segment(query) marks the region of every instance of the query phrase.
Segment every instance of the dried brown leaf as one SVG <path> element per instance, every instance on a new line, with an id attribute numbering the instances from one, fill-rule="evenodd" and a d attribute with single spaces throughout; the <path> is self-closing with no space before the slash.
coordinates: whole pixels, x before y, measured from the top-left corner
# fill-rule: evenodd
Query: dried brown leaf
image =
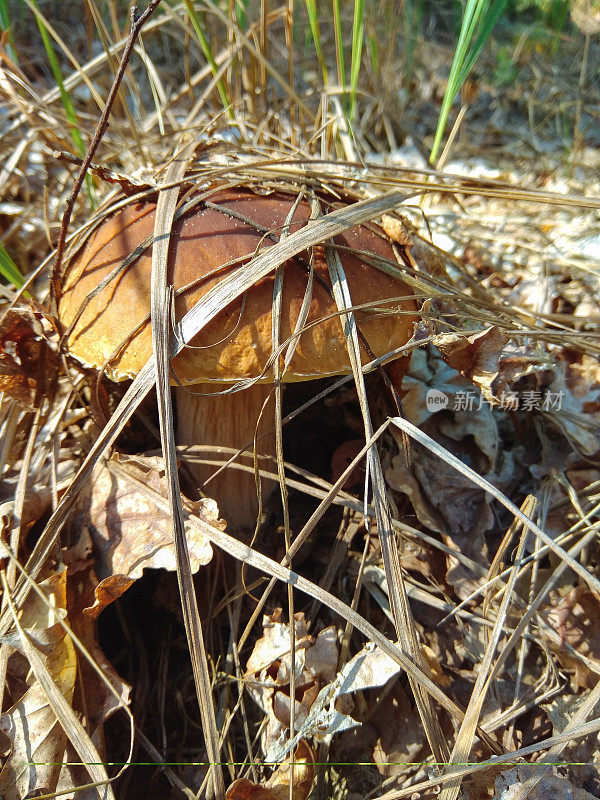
<path id="1" fill-rule="evenodd" d="M 498 372 L 499 366 L 499 359 L 505 346 L 509 341 L 509 337 L 496 327 L 491 327 L 485 330 L 468 335 L 457 333 L 437 335 L 434 339 L 434 343 L 441 352 L 445 362 L 464 377 L 470 380 L 482 390 L 486 396 L 489 385 Z"/>
<path id="2" fill-rule="evenodd" d="M 600 672 L 600 599 L 596 593 L 581 586 L 571 590 L 556 606 L 547 608 L 540 614 L 558 635 L 558 640 L 550 639 L 548 643 L 563 668 L 571 673 L 571 678 L 575 691 L 582 687 L 591 688 L 596 685 Z M 585 658 L 579 659 L 565 648 L 566 643 Z"/>
<path id="3" fill-rule="evenodd" d="M 281 609 L 276 609 L 272 615 L 263 617 L 264 635 L 257 641 L 247 664 L 246 676 L 256 678 L 256 684 L 250 684 L 249 692 L 265 713 L 267 720 L 263 736 L 263 749 L 268 755 L 279 742 L 290 724 L 291 701 L 290 694 L 290 679 L 292 667 L 290 625 L 281 621 Z M 295 634 L 296 642 L 294 672 L 295 676 L 295 694 L 294 705 L 296 730 L 300 730 L 307 718 L 321 687 L 335 678 L 338 656 L 338 650 L 335 627 L 331 626 L 323 630 L 315 637 L 309 635 L 304 613 L 295 614 Z"/>
<path id="4" fill-rule="evenodd" d="M 4 315 L 0 324 L 0 392 L 12 398 L 28 409 L 35 408 L 41 396 L 53 392 L 57 373 L 57 352 L 50 342 L 48 327 L 40 315 L 36 315 L 33 310 L 29 309 L 11 309 Z"/>
<path id="5" fill-rule="evenodd" d="M 94 471 L 87 490 L 81 493 L 71 529 L 88 532 L 92 542 L 95 559 L 95 570 L 100 580 L 92 613 L 98 614 L 100 610 L 122 594 L 148 568 L 163 568 L 174 572 L 176 568 L 170 516 L 157 507 L 143 489 L 144 485 L 166 497 L 166 485 L 161 459 L 157 457 L 138 457 L 118 457 L 112 462 L 123 468 L 117 471 L 110 468 L 111 464 L 100 464 Z M 191 530 L 187 533 L 192 567 L 195 572 L 212 559 L 212 549 L 209 542 L 201 535 Z M 215 501 L 207 500 L 194 504 L 194 512 L 213 524 L 218 522 Z"/>
<path id="6" fill-rule="evenodd" d="M 286 759 L 275 771 L 271 777 L 262 785 L 254 783 L 247 779 L 238 779 L 227 789 L 226 800 L 290 800 L 306 800 L 309 794 L 315 774 L 314 754 L 309 746 L 304 740 L 300 740 L 292 758 Z"/>
<path id="7" fill-rule="evenodd" d="M 21 699 L 0 717 L 0 729 L 11 741 L 11 752 L 0 773 L 0 795 L 7 800 L 18 800 L 35 792 L 52 792 L 56 787 L 68 738 L 59 722 L 46 694 L 40 683 L 34 680 Z M 54 681 L 68 702 L 72 701 L 77 669 L 74 645 L 56 620 L 66 615 L 66 568 L 41 582 L 40 587 L 48 599 L 47 605 L 35 594 L 30 596 L 22 615 L 22 624 L 30 640 L 39 650 Z M 17 637 L 10 637 L 10 644 L 18 648 L 20 643 Z"/>
<path id="8" fill-rule="evenodd" d="M 78 637 L 95 663 L 101 670 L 103 675 L 116 691 L 116 696 L 84 657 L 79 657 L 79 670 L 81 678 L 77 685 L 73 705 L 84 714 L 87 729 L 99 750 L 103 754 L 103 744 L 101 730 L 104 723 L 122 704 L 128 705 L 131 688 L 118 674 L 98 644 L 95 616 L 86 610 L 94 604 L 96 586 L 98 582 L 92 567 L 88 565 L 87 570 L 78 571 L 75 577 L 68 581 L 67 603 L 71 628 Z"/>

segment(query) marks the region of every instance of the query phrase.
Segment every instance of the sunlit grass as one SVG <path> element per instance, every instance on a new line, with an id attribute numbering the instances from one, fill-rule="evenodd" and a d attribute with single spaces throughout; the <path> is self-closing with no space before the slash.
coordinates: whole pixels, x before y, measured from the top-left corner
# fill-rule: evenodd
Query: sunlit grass
<path id="1" fill-rule="evenodd" d="M 0 274 L 5 281 L 17 288 L 21 288 L 24 283 L 24 279 L 20 271 L 7 251 L 2 243 L 0 243 Z"/>
<path id="2" fill-rule="evenodd" d="M 305 0 L 310 28 L 315 49 L 321 70 L 323 79 L 323 83 L 326 87 L 329 81 L 327 65 L 324 58 L 321 40 L 321 35 L 317 9 L 316 0 Z"/>
<path id="3" fill-rule="evenodd" d="M 210 67 L 216 82 L 217 89 L 223 109 L 226 109 L 230 119 L 233 119 L 233 113 L 231 99 L 222 78 L 218 78 L 218 67 L 208 38 L 204 30 L 203 24 L 194 7 L 192 0 L 185 0 L 187 12 L 202 51 Z"/>
<path id="4" fill-rule="evenodd" d="M 7 0 L 0 0 L 0 29 L 3 35 L 6 39 L 6 50 L 9 56 L 13 61 L 17 62 L 17 57 L 14 45 L 14 39 L 12 31 L 12 23 Z"/>
<path id="5" fill-rule="evenodd" d="M 86 153 L 86 148 L 81 132 L 78 118 L 70 95 L 65 87 L 61 67 L 48 30 L 39 11 L 36 0 L 30 0 L 31 4 L 42 39 L 52 73 L 60 94 L 62 104 L 69 126 L 69 131 L 78 155 L 83 159 Z M 91 206 L 95 208 L 96 204 L 93 183 L 90 175 L 86 175 L 86 193 Z"/>
<path id="6" fill-rule="evenodd" d="M 342 93 L 343 105 L 346 114 L 352 122 L 356 116 L 356 98 L 359 85 L 362 59 L 362 54 L 365 41 L 365 0 L 355 0 L 353 10 L 352 40 L 350 58 L 350 84 L 347 83 L 346 57 L 344 45 L 342 19 L 342 9 L 340 0 L 332 0 L 333 24 L 335 39 L 335 59 L 338 83 Z M 325 90 L 329 85 L 329 74 L 324 54 L 316 0 L 305 0 L 309 24 L 315 49 L 321 70 Z"/>
<path id="7" fill-rule="evenodd" d="M 356 95 L 359 81 L 364 37 L 365 9 L 365 5 L 364 0 L 355 0 L 354 7 L 351 61 L 350 90 L 350 119 L 354 121 L 356 113 Z"/>
<path id="8" fill-rule="evenodd" d="M 439 155 L 448 120 L 449 113 L 455 98 L 463 85 L 475 62 L 481 53 L 491 33 L 507 4 L 507 0 L 468 0 L 464 9 L 461 27 L 439 116 L 433 145 L 431 150 L 430 159 L 431 163 L 435 164 Z"/>

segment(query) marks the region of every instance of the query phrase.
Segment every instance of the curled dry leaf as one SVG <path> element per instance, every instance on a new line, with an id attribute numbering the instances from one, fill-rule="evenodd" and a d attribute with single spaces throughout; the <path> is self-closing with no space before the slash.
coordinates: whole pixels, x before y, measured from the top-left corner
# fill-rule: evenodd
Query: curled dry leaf
<path id="1" fill-rule="evenodd" d="M 23 539 L 32 526 L 39 521 L 51 509 L 53 497 L 53 474 L 56 478 L 56 489 L 59 494 L 63 491 L 72 479 L 78 463 L 60 451 L 55 472 L 49 461 L 44 464 L 34 484 L 25 493 L 21 514 L 20 525 Z M 14 512 L 16 490 L 18 484 L 21 461 L 12 462 L 10 473 L 4 476 L 0 486 L 0 511 L 2 515 L 4 524 L 10 525 L 10 520 Z"/>
<path id="2" fill-rule="evenodd" d="M 131 687 L 122 680 L 98 644 L 96 625 L 93 615 L 85 612 L 94 602 L 97 579 L 91 566 L 87 570 L 78 571 L 76 576 L 68 581 L 68 607 L 70 624 L 72 629 L 101 670 L 104 677 L 116 692 L 116 696 L 85 659 L 81 658 L 79 667 L 81 678 L 77 685 L 74 704 L 85 713 L 86 726 L 99 751 L 103 754 L 103 744 L 100 732 L 102 725 L 119 707 L 119 699 L 123 704 L 128 705 Z"/>
<path id="3" fill-rule="evenodd" d="M 579 361 L 571 362 L 564 358 L 557 360 L 553 378 L 548 387 L 548 393 L 560 400 L 547 412 L 549 417 L 579 452 L 586 456 L 592 456 L 600 453 L 600 368 L 596 360 L 582 355 Z"/>
<path id="4" fill-rule="evenodd" d="M 573 783 L 580 787 L 586 785 L 590 788 L 598 785 L 598 775 L 597 766 L 600 761 L 600 741 L 598 736 L 591 735 L 571 741 L 561 754 L 562 763 L 571 763 L 569 770 L 569 777 Z M 555 695 L 547 702 L 543 704 L 555 732 L 563 731 L 577 713 L 589 703 L 592 689 L 584 689 L 575 695 L 570 692 L 561 692 Z M 596 789 L 593 799 L 590 795 L 589 800 L 596 800 L 598 793 Z"/>
<path id="5" fill-rule="evenodd" d="M 263 617 L 264 634 L 257 642 L 247 663 L 246 676 L 256 682 L 250 683 L 249 692 L 268 717 L 263 736 L 263 747 L 269 761 L 274 747 L 278 746 L 290 724 L 291 701 L 290 696 L 290 678 L 292 667 L 290 625 L 281 621 L 281 609 L 276 609 L 272 615 Z M 331 626 L 323 630 L 315 637 L 310 636 L 303 612 L 295 615 L 295 640 L 296 644 L 294 669 L 295 679 L 295 726 L 298 731 L 306 719 L 321 687 L 335 677 L 338 655 L 335 628 Z"/>
<path id="6" fill-rule="evenodd" d="M 397 683 L 389 693 L 381 700 L 373 699 L 375 706 L 368 705 L 367 718 L 361 726 L 345 732 L 340 739 L 339 746 L 336 750 L 336 757 L 345 762 L 373 762 L 381 774 L 387 777 L 397 777 L 414 769 L 414 764 L 422 757 L 426 742 L 425 736 L 419 722 L 418 714 L 401 685 Z"/>
<path id="7" fill-rule="evenodd" d="M 350 693 L 383 686 L 400 672 L 400 666 L 378 647 L 369 642 L 363 649 L 347 662 L 333 680 L 321 689 L 311 706 L 309 714 L 300 729 L 299 734 L 304 737 L 313 736 L 319 741 L 329 744 L 334 735 L 360 725 L 359 721 L 349 716 L 355 705 Z M 272 760 L 278 761 L 285 747 L 283 739 L 272 750 Z"/>
<path id="8" fill-rule="evenodd" d="M 42 685 L 34 680 L 20 700 L 0 716 L 0 729 L 11 742 L 10 754 L 0 771 L 0 795 L 6 800 L 17 800 L 41 791 L 52 792 L 57 784 L 67 743 L 67 737 L 54 712 Z M 39 583 L 46 598 L 47 604 L 35 593 L 30 594 L 21 615 L 21 623 L 32 644 L 39 650 L 48 670 L 59 690 L 68 701 L 72 701 L 77 669 L 74 646 L 57 620 L 66 617 L 66 568 Z M 4 641 L 20 650 L 20 636 L 16 633 L 5 637 Z"/>
<path id="9" fill-rule="evenodd" d="M 502 448 L 496 416 L 471 383 L 446 363 L 436 351 L 423 349 L 415 352 L 403 384 L 407 392 L 403 401 L 406 418 L 420 427 L 441 445 L 477 471 L 493 484 L 503 489 L 516 479 L 514 457 Z M 391 488 L 408 496 L 419 521 L 428 528 L 443 535 L 445 543 L 486 567 L 486 550 L 483 533 L 492 527 L 494 520 L 488 495 L 455 469 L 444 462 L 440 456 L 415 444 L 412 464 L 407 466 L 403 453 L 401 435 L 392 429 L 400 450 L 385 475 Z M 460 597 L 468 596 L 481 579 L 473 571 L 452 557 L 448 557 L 447 581 Z"/>
<path id="10" fill-rule="evenodd" d="M 515 346 L 506 335 L 495 327 L 466 336 L 460 333 L 442 334 L 435 337 L 434 342 L 439 349 L 445 362 L 478 387 L 487 403 L 504 407 L 514 397 L 515 405 L 510 408 L 526 411 L 539 410 L 554 423 L 581 453 L 588 456 L 600 452 L 600 368 L 596 359 L 581 353 L 576 357 L 564 351 L 548 352 Z M 432 385 L 443 391 L 443 386 Z"/>
<path id="11" fill-rule="evenodd" d="M 409 261 L 412 267 L 418 271 L 425 272 L 429 275 L 435 276 L 448 280 L 446 265 L 451 259 L 445 252 L 421 237 L 414 225 L 406 218 L 401 216 L 383 215 L 382 220 L 382 227 L 386 234 L 395 242 L 404 248 L 404 255 Z"/>
<path id="12" fill-rule="evenodd" d="M 492 327 L 469 335 L 459 333 L 441 334 L 434 338 L 434 343 L 440 351 L 446 364 L 474 383 L 482 392 L 487 399 L 490 395 L 490 384 L 497 374 L 499 367 L 499 359 L 504 347 L 509 341 L 509 337 L 496 327 Z"/>
<path id="13" fill-rule="evenodd" d="M 590 688 L 596 685 L 600 674 L 600 599 L 597 594 L 581 586 L 573 588 L 556 606 L 544 609 L 540 615 L 556 633 L 555 637 L 545 637 L 551 650 L 555 653 L 562 667 L 570 673 L 573 686 L 576 691 L 581 687 Z M 563 645 L 568 645 L 583 658 L 579 658 Z"/>
<path id="14" fill-rule="evenodd" d="M 0 324 L 0 391 L 15 400 L 26 408 L 31 409 L 37 406 L 41 397 L 53 392 L 57 371 L 57 350 L 51 342 L 49 328 L 40 314 L 36 314 L 32 308 L 10 309 L 5 313 Z"/>
<path id="15" fill-rule="evenodd" d="M 524 764 L 502 773 L 495 781 L 495 790 L 494 800 L 511 800 L 520 793 L 531 800 L 585 800 L 592 797 L 586 792 L 575 788 L 568 779 L 559 773 L 556 767 L 548 766 L 542 777 L 539 777 L 541 766 Z M 534 778 L 540 779 L 534 785 Z"/>
<path id="16" fill-rule="evenodd" d="M 354 707 L 351 693 L 384 685 L 400 671 L 400 667 L 378 647 L 367 645 L 336 673 L 338 651 L 334 627 L 326 628 L 314 638 L 308 635 L 308 630 L 303 614 L 299 613 L 295 619 L 296 644 L 295 673 L 296 678 L 295 731 L 304 737 L 315 736 L 319 741 L 330 742 L 335 734 L 361 724 L 349 715 Z M 263 618 L 264 634 L 258 641 L 248 661 L 246 675 L 250 694 L 263 710 L 267 719 L 262 741 L 266 761 L 279 761 L 285 749 L 290 717 L 289 679 L 292 667 L 290 655 L 290 625 L 280 622 L 281 612 L 279 608 L 274 614 Z"/>
<path id="17" fill-rule="evenodd" d="M 269 780 L 262 784 L 256 784 L 246 778 L 237 780 L 227 789 L 226 800 L 290 800 L 306 800 L 309 794 L 315 774 L 315 761 L 313 751 L 304 740 L 300 740 L 292 758 L 286 759 L 275 771 Z"/>
<path id="18" fill-rule="evenodd" d="M 148 568 L 162 568 L 173 571 L 176 567 L 170 517 L 155 505 L 149 495 L 143 491 L 144 485 L 166 498 L 167 490 L 161 459 L 157 457 L 127 457 L 121 456 L 96 467 L 86 491 L 81 494 L 71 525 L 72 530 L 88 532 L 92 542 L 95 559 L 94 566 L 100 582 L 96 590 L 96 599 L 91 613 L 97 616 L 103 608 L 122 594 Z M 188 544 L 192 569 L 196 571 L 212 559 L 212 550 L 209 541 L 195 531 L 188 529 Z M 214 525 L 219 524 L 216 504 L 211 500 L 203 500 L 193 504 L 191 510 Z M 115 463 L 118 469 L 110 469 Z"/>

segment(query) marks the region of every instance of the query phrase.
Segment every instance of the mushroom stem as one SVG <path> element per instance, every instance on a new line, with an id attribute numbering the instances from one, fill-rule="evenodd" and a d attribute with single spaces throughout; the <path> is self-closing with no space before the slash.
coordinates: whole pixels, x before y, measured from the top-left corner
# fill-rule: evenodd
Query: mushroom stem
<path id="1" fill-rule="evenodd" d="M 207 453 L 204 458 L 223 460 L 224 456 L 219 450 L 220 446 L 240 449 L 253 441 L 256 425 L 264 405 L 272 391 L 272 385 L 258 383 L 247 389 L 229 394 L 214 395 L 227 387 L 214 383 L 176 388 L 177 410 L 177 437 L 179 445 L 214 445 L 215 453 Z M 233 528 L 255 528 L 258 510 L 257 490 L 254 473 L 229 467 L 203 487 L 219 466 L 188 461 L 188 469 L 195 479 L 197 487 L 216 501 L 221 514 Z M 267 434 L 257 442 L 257 454 L 273 456 L 275 452 L 275 433 L 273 429 L 273 404 L 271 400 L 263 413 L 257 435 Z M 274 482 L 263 479 L 261 483 L 263 502 L 271 492 Z M 253 452 L 251 448 L 238 458 L 238 462 L 253 466 Z M 273 471 L 273 464 L 263 462 L 258 464 Z"/>

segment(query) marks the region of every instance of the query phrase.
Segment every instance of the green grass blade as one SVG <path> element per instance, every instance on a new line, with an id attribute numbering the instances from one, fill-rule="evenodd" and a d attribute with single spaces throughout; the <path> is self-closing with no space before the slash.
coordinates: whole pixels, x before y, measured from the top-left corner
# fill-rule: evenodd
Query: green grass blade
<path id="1" fill-rule="evenodd" d="M 333 0 L 333 6 L 334 26 L 335 38 L 336 58 L 338 81 L 343 89 L 346 85 L 346 81 L 345 64 L 343 48 L 343 37 L 341 23 L 340 0 Z"/>
<path id="2" fill-rule="evenodd" d="M 38 9 L 36 0 L 31 0 L 32 5 L 53 76 L 59 90 L 61 100 L 69 126 L 70 134 L 76 149 L 80 157 L 85 158 L 86 148 L 80 129 L 78 118 L 70 95 L 65 87 L 61 68 L 51 38 Z M 93 183 L 90 175 L 86 175 L 86 193 L 91 206 L 95 208 L 96 204 Z"/>
<path id="3" fill-rule="evenodd" d="M 209 42 L 200 19 L 193 5 L 193 0 L 185 0 L 185 3 L 189 18 L 192 24 L 202 51 L 216 80 L 216 85 L 223 109 L 227 111 L 230 121 L 234 118 L 232 107 L 232 103 L 224 83 L 221 79 L 217 79 L 218 72 L 218 68 Z"/>
<path id="4" fill-rule="evenodd" d="M 460 90 L 475 62 L 489 38 L 491 32 L 507 5 L 507 0 L 468 0 L 464 13 L 459 36 L 440 112 L 435 136 L 429 161 L 434 164 L 437 160 L 452 104 L 457 94 Z"/>
<path id="5" fill-rule="evenodd" d="M 316 0 L 305 0 L 309 23 L 317 57 L 322 71 L 324 85 L 327 86 L 329 82 L 328 77 L 328 70 L 324 58 L 322 49 L 320 29 L 316 4 Z"/>
<path id="6" fill-rule="evenodd" d="M 17 57 L 12 29 L 11 16 L 7 0 L 0 0 L 0 29 L 7 38 L 6 50 L 10 58 L 17 64 Z"/>
<path id="7" fill-rule="evenodd" d="M 24 279 L 20 271 L 7 251 L 2 243 L 0 243 L 0 274 L 6 282 L 18 288 L 22 287 L 24 283 Z"/>
<path id="8" fill-rule="evenodd" d="M 248 30 L 248 10 L 249 0 L 235 0 L 234 6 L 235 12 L 235 16 L 238 27 L 243 31 Z"/>
<path id="9" fill-rule="evenodd" d="M 496 2 L 485 17 L 478 29 L 476 37 L 471 46 L 461 70 L 458 76 L 459 89 L 463 85 L 475 62 L 481 53 L 490 36 L 493 29 L 504 11 L 507 4 L 507 0 L 500 0 L 500 2 Z"/>
<path id="10" fill-rule="evenodd" d="M 361 64 L 362 52 L 364 37 L 364 27 L 365 15 L 364 0 L 355 0 L 354 7 L 351 64 L 351 76 L 350 119 L 354 120 L 356 109 L 356 95 Z"/>

